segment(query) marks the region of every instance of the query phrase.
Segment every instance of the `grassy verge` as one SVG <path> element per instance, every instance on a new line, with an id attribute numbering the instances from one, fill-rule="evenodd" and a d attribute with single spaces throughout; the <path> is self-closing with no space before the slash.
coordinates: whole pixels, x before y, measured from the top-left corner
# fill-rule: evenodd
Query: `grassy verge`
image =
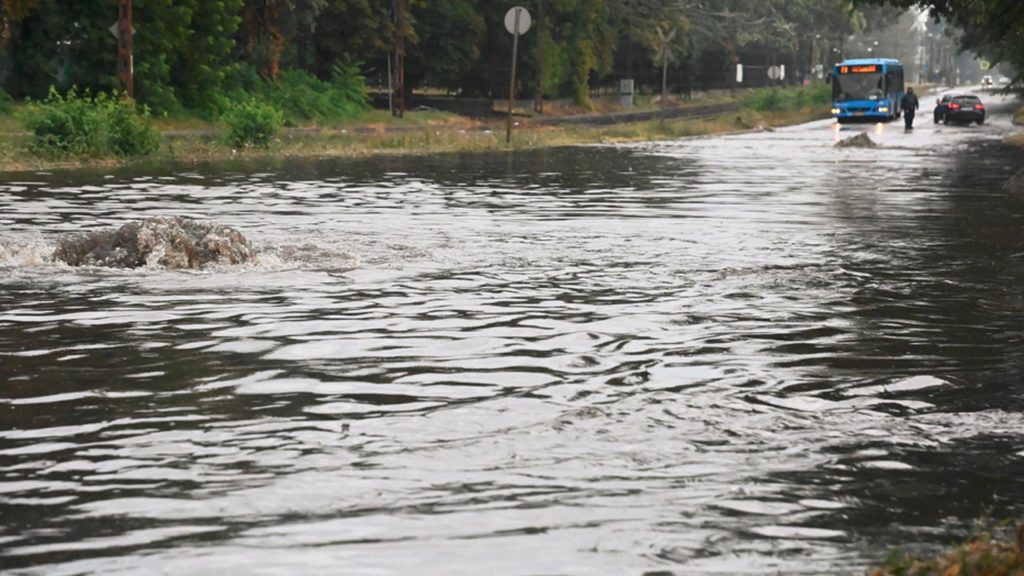
<path id="1" fill-rule="evenodd" d="M 309 132 L 287 132 L 278 136 L 268 149 L 238 152 L 227 149 L 218 139 L 207 136 L 182 136 L 169 139 L 155 160 L 171 160 L 177 162 L 201 162 L 236 158 L 285 157 L 354 157 L 383 154 L 420 154 L 450 152 L 497 151 L 507 149 L 503 124 L 454 128 L 431 125 L 396 132 L 383 129 L 367 132 L 328 130 Z M 800 110 L 768 113 L 741 111 L 713 118 L 666 121 L 652 121 L 594 127 L 582 126 L 519 128 L 513 133 L 513 144 L 516 149 L 542 148 L 594 143 L 617 143 L 664 140 L 741 131 L 757 128 L 795 124 L 827 117 L 820 109 L 806 108 Z"/>
<path id="2" fill-rule="evenodd" d="M 942 556 L 932 559 L 921 559 L 896 552 L 889 557 L 883 566 L 870 572 L 870 576 L 1014 576 L 1024 574 L 1024 524 L 1017 530 L 1016 538 L 1005 529 L 985 530 L 967 542 L 957 546 Z"/>
<path id="3" fill-rule="evenodd" d="M 301 126 L 278 133 L 266 149 L 233 150 L 225 141 L 223 127 L 194 118 L 160 118 L 153 121 L 164 136 L 159 150 L 144 162 L 193 163 L 241 158 L 352 157 L 382 154 L 421 154 L 443 152 L 495 151 L 506 149 L 504 121 L 480 122 L 435 110 L 409 112 L 404 119 L 395 119 L 386 111 L 369 110 L 349 120 Z M 513 148 L 524 149 L 586 144 L 665 140 L 795 124 L 827 117 L 827 106 L 800 102 L 763 111 L 756 101 L 741 101 L 740 110 L 712 118 L 659 120 L 599 126 L 518 126 L 513 135 Z M 30 137 L 14 116 L 0 114 L 0 172 L 83 167 L 90 166 L 110 167 L 127 162 L 116 158 L 79 157 L 57 158 L 39 156 L 29 150 Z"/>

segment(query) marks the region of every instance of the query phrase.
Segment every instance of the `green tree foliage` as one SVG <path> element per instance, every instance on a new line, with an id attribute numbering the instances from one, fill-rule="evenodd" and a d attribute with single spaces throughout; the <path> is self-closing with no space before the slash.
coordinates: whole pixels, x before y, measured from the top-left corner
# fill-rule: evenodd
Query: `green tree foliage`
<path id="1" fill-rule="evenodd" d="M 416 43 L 407 48 L 407 68 L 410 72 L 406 81 L 415 86 L 428 81 L 430 85 L 455 91 L 460 89 L 463 74 L 480 59 L 480 41 L 485 33 L 485 22 L 477 7 L 479 0 L 434 0 L 433 2 L 416 5 L 411 13 L 418 31 Z"/>
<path id="2" fill-rule="evenodd" d="M 905 9 L 915 7 L 928 10 L 933 17 L 947 20 L 962 31 L 962 46 L 985 55 L 998 62 L 1007 62 L 1015 66 L 1017 70 L 1024 71 L 1024 2 L 1017 0 L 858 0 L 863 4 L 887 4 Z M 1024 84 L 1024 72 L 1015 79 L 1018 86 Z"/>
<path id="3" fill-rule="evenodd" d="M 513 38 L 504 30 L 504 14 L 514 5 L 525 5 L 535 18 L 532 30 L 521 38 L 517 94 L 569 98 L 585 108 L 595 87 L 608 86 L 625 77 L 646 78 L 648 86 L 660 77 L 657 30 L 673 30 L 671 76 L 699 84 L 721 87 L 729 84 L 735 62 L 749 63 L 753 68 L 784 62 L 796 77 L 823 59 L 821 46 L 892 19 L 895 9 L 878 0 L 778 0 L 402 0 L 134 0 L 136 97 L 159 114 L 186 110 L 214 116 L 225 111 L 229 102 L 247 101 L 251 95 L 282 110 L 289 121 L 332 119 L 365 107 L 365 84 L 351 80 L 353 69 L 385 86 L 387 64 L 400 36 L 405 38 L 406 89 L 428 86 L 467 96 L 507 97 Z M 0 0 L 0 51 L 7 45 L 0 87 L 16 97 L 45 97 L 51 85 L 65 91 L 74 84 L 97 93 L 116 89 L 116 41 L 107 29 L 117 18 L 117 0 Z M 970 40 L 1005 58 L 1017 58 L 1022 46 L 1019 14 L 1024 4 L 1015 0 L 890 0 L 901 7 L 928 5 L 940 16 L 957 19 Z M 404 6 L 403 30 L 396 30 L 398 6 Z M 959 10 L 969 5 L 977 8 L 967 20 Z"/>
<path id="4" fill-rule="evenodd" d="M 10 38 L 13 27 L 23 18 L 27 15 L 35 0 L 0 0 L 0 55 L 2 55 Z"/>
<path id="5" fill-rule="evenodd" d="M 116 89 L 116 41 L 107 29 L 116 19 L 116 6 L 105 0 L 37 0 L 18 23 L 12 33 L 8 47 L 12 65 L 5 88 L 15 97 L 45 98 L 51 85 L 66 90 L 73 85 L 90 88 L 96 92 Z"/>
<path id="6" fill-rule="evenodd" d="M 320 16 L 314 33 L 311 60 L 311 71 L 320 78 L 328 78 L 335 63 L 343 61 L 382 62 L 393 45 L 394 29 L 392 20 L 390 0 L 329 0 Z"/>
<path id="7" fill-rule="evenodd" d="M 235 46 L 233 38 L 241 22 L 239 14 L 243 0 L 189 0 L 192 7 L 189 31 L 189 43 L 180 54 L 171 70 L 171 83 L 180 102 L 189 108 L 206 111 L 212 110 L 223 81 L 228 58 Z"/>

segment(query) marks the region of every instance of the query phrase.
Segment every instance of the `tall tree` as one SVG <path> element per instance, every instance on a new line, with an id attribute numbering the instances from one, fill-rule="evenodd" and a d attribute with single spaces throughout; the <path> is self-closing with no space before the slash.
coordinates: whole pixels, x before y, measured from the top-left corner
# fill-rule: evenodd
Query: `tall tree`
<path id="1" fill-rule="evenodd" d="M 116 46 L 114 37 L 106 30 L 117 18 L 117 4 L 104 0 L 36 0 L 12 30 L 9 45 L 11 65 L 8 87 L 13 96 L 45 97 L 50 86 L 66 89 L 76 84 L 79 88 L 108 91 L 116 88 L 115 67 Z"/>
<path id="2" fill-rule="evenodd" d="M 1024 2 L 1018 0 L 857 0 L 862 4 L 886 4 L 898 6 L 904 9 L 914 7 L 928 10 L 933 17 L 946 20 L 961 30 L 961 38 L 962 46 L 986 55 L 995 60 L 1012 63 L 1019 71 L 1024 71 Z M 1019 73 L 1015 83 L 1019 86 L 1024 85 L 1024 73 Z"/>
<path id="3" fill-rule="evenodd" d="M 328 77 L 334 64 L 340 61 L 360 62 L 371 67 L 373 62 L 383 62 L 392 45 L 393 33 L 393 25 L 391 15 L 391 2 L 380 0 L 330 0 L 321 14 L 314 35 L 314 50 L 312 67 L 315 74 L 322 78 Z"/>
<path id="4" fill-rule="evenodd" d="M 407 84 L 409 88 L 427 82 L 433 86 L 454 90 L 458 90 L 466 70 L 470 69 L 480 56 L 480 41 L 485 31 L 485 22 L 477 8 L 478 0 L 433 0 L 432 2 L 415 5 L 411 11 L 417 40 L 415 45 L 407 47 Z"/>
<path id="5" fill-rule="evenodd" d="M 36 0 L 0 0 L 0 53 L 2 55 L 10 38 L 12 30 L 29 12 Z"/>

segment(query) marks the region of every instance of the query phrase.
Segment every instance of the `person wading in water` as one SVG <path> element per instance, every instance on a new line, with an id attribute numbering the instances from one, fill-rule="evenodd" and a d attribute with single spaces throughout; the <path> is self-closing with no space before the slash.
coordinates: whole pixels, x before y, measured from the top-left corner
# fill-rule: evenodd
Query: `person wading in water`
<path id="1" fill-rule="evenodd" d="M 919 102 L 917 97 L 914 93 L 913 88 L 908 88 L 906 93 L 901 101 L 901 109 L 904 115 L 905 125 L 906 130 L 913 130 L 913 123 L 917 109 L 919 108 Z"/>

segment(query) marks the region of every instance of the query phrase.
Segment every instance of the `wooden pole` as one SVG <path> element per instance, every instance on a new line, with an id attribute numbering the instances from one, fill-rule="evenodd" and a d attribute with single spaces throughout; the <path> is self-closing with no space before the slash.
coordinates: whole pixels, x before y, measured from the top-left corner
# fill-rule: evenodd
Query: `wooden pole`
<path id="1" fill-rule="evenodd" d="M 667 45 L 662 49 L 664 50 L 663 59 L 662 91 L 662 100 L 661 104 L 663 109 L 667 107 L 667 67 L 669 58 Z"/>
<path id="2" fill-rule="evenodd" d="M 397 103 L 392 112 L 397 117 L 403 117 L 406 109 L 405 92 L 405 43 L 406 37 L 405 22 L 406 0 L 394 0 L 395 12 L 395 64 L 396 80 L 394 88 L 394 97 Z"/>
<path id="3" fill-rule="evenodd" d="M 537 58 L 537 83 L 534 109 L 538 114 L 543 114 L 544 106 L 543 96 L 544 90 L 544 79 L 546 64 L 543 44 L 539 41 L 536 48 Z M 543 39 L 542 31 L 544 26 L 544 0 L 538 0 L 537 29 L 538 27 L 537 35 Z"/>
<path id="4" fill-rule="evenodd" d="M 120 89 L 123 95 L 134 100 L 134 83 L 132 13 L 132 5 L 131 0 L 119 0 L 118 33 L 118 74 Z"/>

